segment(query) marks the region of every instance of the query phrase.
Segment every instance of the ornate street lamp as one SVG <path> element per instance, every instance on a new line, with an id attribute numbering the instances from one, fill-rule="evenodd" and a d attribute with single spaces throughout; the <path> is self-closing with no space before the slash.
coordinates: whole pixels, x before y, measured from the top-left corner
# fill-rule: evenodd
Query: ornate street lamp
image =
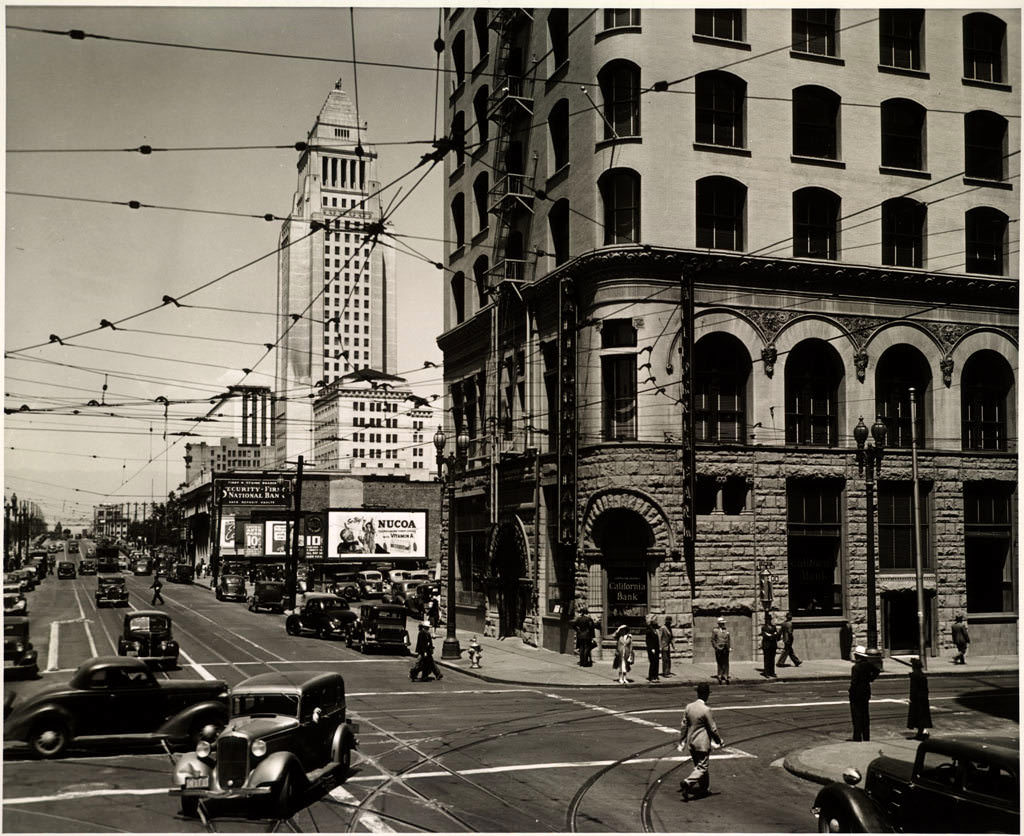
<path id="1" fill-rule="evenodd" d="M 450 489 L 449 506 L 447 548 L 447 574 L 446 635 L 442 649 L 442 659 L 457 659 L 461 657 L 461 649 L 456 634 L 456 619 L 455 551 L 453 546 L 454 484 L 456 477 L 464 471 L 470 442 L 468 434 L 462 431 L 457 434 L 455 442 L 455 452 L 447 456 L 443 453 L 448 439 L 440 425 L 433 438 L 436 451 L 436 460 L 439 482 L 441 486 L 441 505 L 443 509 L 445 489 Z"/>
<path id="2" fill-rule="evenodd" d="M 881 668 L 882 655 L 878 649 L 876 574 L 875 531 L 875 504 L 874 491 L 876 470 L 880 471 L 885 448 L 887 429 L 880 415 L 870 429 L 870 433 L 873 443 L 868 443 L 869 431 L 861 415 L 858 425 L 854 428 L 853 433 L 857 446 L 857 460 L 859 474 L 864 478 L 867 504 L 867 565 L 866 569 L 867 595 L 867 643 L 870 655 Z"/>

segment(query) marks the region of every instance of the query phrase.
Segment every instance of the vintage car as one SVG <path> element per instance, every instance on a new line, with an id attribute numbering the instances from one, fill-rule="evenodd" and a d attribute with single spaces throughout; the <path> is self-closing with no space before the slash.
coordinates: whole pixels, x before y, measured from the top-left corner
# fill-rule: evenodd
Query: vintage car
<path id="1" fill-rule="evenodd" d="M 132 568 L 133 574 L 137 576 L 150 575 L 152 572 L 152 562 L 147 558 L 135 560 Z"/>
<path id="2" fill-rule="evenodd" d="M 79 544 L 77 540 L 67 540 L 67 550 L 69 554 L 79 554 Z"/>
<path id="3" fill-rule="evenodd" d="M 247 601 L 245 580 L 243 576 L 235 574 L 222 574 L 218 579 L 215 593 L 215 597 L 219 600 Z"/>
<path id="4" fill-rule="evenodd" d="M 129 596 L 125 579 L 121 575 L 113 576 L 107 576 L 97 577 L 97 589 L 95 593 L 95 603 L 98 608 L 104 606 L 128 606 L 128 600 Z"/>
<path id="5" fill-rule="evenodd" d="M 5 616 L 3 621 L 4 633 L 4 673 L 5 677 L 17 672 L 32 678 L 38 676 L 38 660 L 37 653 L 29 639 L 29 619 L 23 616 Z"/>
<path id="6" fill-rule="evenodd" d="M 416 584 L 407 591 L 404 604 L 411 614 L 418 618 L 422 618 L 426 612 L 431 600 L 434 595 L 438 594 L 438 586 L 433 582 L 417 581 L 406 582 Z"/>
<path id="7" fill-rule="evenodd" d="M 9 589 L 5 588 L 3 596 L 4 604 L 4 616 L 20 616 L 27 615 L 28 611 L 27 601 L 24 594 L 13 589 Z"/>
<path id="8" fill-rule="evenodd" d="M 383 574 L 377 570 L 362 570 L 357 573 L 357 581 L 359 585 L 361 598 L 381 597 L 383 593 Z"/>
<path id="9" fill-rule="evenodd" d="M 817 819 L 819 832 L 925 832 L 966 833 L 981 832 L 1020 833 L 1019 739 L 1013 737 L 931 737 L 920 743 L 913 762 L 881 755 L 870 762 L 863 790 L 856 786 L 862 776 L 854 769 L 845 770 L 843 782 L 835 782 L 823 788 L 816 797 L 812 812 Z"/>
<path id="10" fill-rule="evenodd" d="M 254 612 L 265 609 L 281 613 L 285 611 L 287 601 L 286 586 L 282 581 L 262 580 L 255 583 L 253 593 L 249 599 L 248 609 Z"/>
<path id="11" fill-rule="evenodd" d="M 415 598 L 417 594 L 416 589 L 422 582 L 418 580 L 403 580 L 394 582 L 393 581 L 390 596 L 390 602 L 397 604 L 406 604 L 410 597 Z"/>
<path id="12" fill-rule="evenodd" d="M 137 657 L 149 663 L 175 669 L 178 663 L 179 647 L 172 635 L 172 624 L 171 617 L 161 610 L 137 610 L 124 615 L 123 632 L 118 642 L 118 655 Z"/>
<path id="13" fill-rule="evenodd" d="M 347 641 L 348 647 L 357 646 L 361 653 L 366 653 L 369 648 L 397 650 L 403 653 L 409 653 L 410 641 L 406 625 L 408 610 L 399 604 L 360 605 L 359 615 L 350 632 Z"/>
<path id="14" fill-rule="evenodd" d="M 341 674 L 299 671 L 264 673 L 243 681 L 230 691 L 230 721 L 213 743 L 202 741 L 174 764 L 171 793 L 180 795 L 182 814 L 196 817 L 201 800 L 206 816 L 210 816 L 210 801 L 234 799 L 266 799 L 275 818 L 286 818 L 293 813 L 299 796 L 322 779 L 344 779 L 350 766 L 352 750 L 357 747 L 358 726 L 346 718 L 345 684 Z"/>
<path id="15" fill-rule="evenodd" d="M 142 660 L 116 656 L 101 656 L 87 660 L 80 665 L 66 686 L 55 685 L 14 704 L 4 727 L 4 740 L 19 740 L 28 743 L 38 755 L 47 758 L 60 756 L 74 740 L 102 742 L 111 740 L 187 742 L 194 746 L 203 736 L 212 737 L 227 721 L 227 684 L 219 680 L 157 680 Z"/>
<path id="16" fill-rule="evenodd" d="M 123 572 L 127 572 L 131 571 L 132 564 L 129 558 L 122 555 L 118 557 L 117 564 L 118 562 L 118 571 Z"/>
<path id="17" fill-rule="evenodd" d="M 36 586 L 34 573 L 22 569 L 18 569 L 4 574 L 4 588 L 8 591 L 16 591 L 21 593 L 32 591 Z"/>
<path id="18" fill-rule="evenodd" d="M 333 582 L 330 588 L 333 594 L 343 598 L 348 601 L 358 600 L 362 593 L 359 579 L 356 573 L 352 572 L 334 574 Z"/>
<path id="19" fill-rule="evenodd" d="M 115 573 L 120 571 L 119 560 L 119 551 L 114 547 L 100 547 L 96 552 L 97 568 L 100 573 Z"/>
<path id="20" fill-rule="evenodd" d="M 57 566 L 57 579 L 74 579 L 77 575 L 77 568 L 75 563 L 70 561 L 60 561 Z"/>
<path id="21" fill-rule="evenodd" d="M 78 572 L 79 575 L 97 575 L 97 564 L 95 560 L 82 558 L 79 563 Z"/>
<path id="22" fill-rule="evenodd" d="M 306 596 L 303 607 L 287 617 L 285 630 L 291 635 L 300 635 L 310 630 L 320 638 L 347 638 L 352 625 L 357 618 L 356 613 L 350 609 L 348 602 L 338 596 L 324 593 L 311 593 Z"/>
<path id="23" fill-rule="evenodd" d="M 191 584 L 194 579 L 194 568 L 190 564 L 184 563 L 177 563 L 172 566 L 168 576 L 169 580 L 176 583 Z"/>

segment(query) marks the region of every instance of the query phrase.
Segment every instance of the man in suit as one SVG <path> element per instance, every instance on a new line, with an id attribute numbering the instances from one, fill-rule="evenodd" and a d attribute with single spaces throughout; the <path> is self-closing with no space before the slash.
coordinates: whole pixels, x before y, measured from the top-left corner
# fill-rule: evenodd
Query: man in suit
<path id="1" fill-rule="evenodd" d="M 951 629 L 951 637 L 957 651 L 953 658 L 953 664 L 965 664 L 965 654 L 970 641 L 969 634 L 962 614 L 957 614 Z"/>
<path id="2" fill-rule="evenodd" d="M 730 676 L 729 660 L 731 644 L 731 637 L 726 625 L 725 617 L 718 617 L 716 627 L 712 629 L 711 642 L 715 654 L 717 669 L 716 677 L 719 684 L 729 684 Z"/>
<path id="3" fill-rule="evenodd" d="M 783 650 L 777 662 L 777 666 L 787 666 L 786 658 L 790 658 L 795 666 L 800 667 L 801 661 L 796 655 L 793 649 L 794 637 L 794 628 L 791 613 L 787 611 L 782 624 L 779 629 L 779 637 L 783 644 Z"/>
<path id="4" fill-rule="evenodd" d="M 853 727 L 853 741 L 870 741 L 870 727 L 869 706 L 871 694 L 871 683 L 878 675 L 878 667 L 868 659 L 867 651 L 864 646 L 858 645 L 854 651 L 854 663 L 851 669 L 851 679 L 848 693 Z"/>
<path id="5" fill-rule="evenodd" d="M 649 666 L 647 681 L 652 682 L 659 682 L 659 672 L 660 658 L 661 654 L 657 620 L 655 616 L 650 616 L 647 622 L 645 634 L 645 643 L 648 656 Z"/>
<path id="6" fill-rule="evenodd" d="M 776 678 L 775 667 L 775 656 L 778 640 L 778 632 L 773 623 L 771 614 L 766 612 L 764 616 L 764 623 L 761 629 L 760 634 L 763 662 L 763 670 L 762 675 L 766 678 Z"/>
<path id="7" fill-rule="evenodd" d="M 710 710 L 706 704 L 710 694 L 710 686 L 706 683 L 699 683 L 696 688 L 698 698 L 685 707 L 677 748 L 680 752 L 687 746 L 695 768 L 690 775 L 680 783 L 683 800 L 688 801 L 693 794 L 707 795 L 709 791 L 709 759 L 713 741 L 720 746 L 724 745 Z"/>

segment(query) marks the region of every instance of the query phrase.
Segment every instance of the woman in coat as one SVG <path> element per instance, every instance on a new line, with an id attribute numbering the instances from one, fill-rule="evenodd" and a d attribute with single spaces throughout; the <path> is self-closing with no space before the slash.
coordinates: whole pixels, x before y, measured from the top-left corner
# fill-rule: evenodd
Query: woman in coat
<path id="1" fill-rule="evenodd" d="M 928 680 L 919 657 L 911 660 L 912 669 L 909 675 L 910 683 L 909 703 L 907 723 L 908 728 L 917 730 L 916 739 L 924 739 L 929 735 L 923 729 L 932 727 L 932 722 L 930 710 Z"/>
<path id="2" fill-rule="evenodd" d="M 627 674 L 631 667 L 633 655 L 632 638 L 629 629 L 626 625 L 620 625 L 617 629 L 614 635 L 616 640 L 616 654 L 618 677 L 618 682 L 626 686 L 631 680 L 627 679 Z"/>

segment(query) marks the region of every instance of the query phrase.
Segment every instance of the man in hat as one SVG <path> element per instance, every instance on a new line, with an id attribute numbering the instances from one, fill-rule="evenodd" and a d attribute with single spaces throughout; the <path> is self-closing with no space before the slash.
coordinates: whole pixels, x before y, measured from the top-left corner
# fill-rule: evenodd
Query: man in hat
<path id="1" fill-rule="evenodd" d="M 579 666 L 587 667 L 592 666 L 592 650 L 595 644 L 596 624 L 590 616 L 586 606 L 580 606 L 578 617 L 572 622 L 576 633 L 577 650 L 579 655 Z"/>
<path id="2" fill-rule="evenodd" d="M 713 741 L 720 746 L 724 745 L 710 710 L 706 704 L 710 694 L 710 686 L 706 683 L 699 683 L 696 687 L 697 699 L 685 707 L 677 749 L 683 752 L 684 746 L 688 748 L 694 765 L 694 770 L 680 785 L 684 801 L 688 801 L 693 794 L 699 793 L 705 795 L 709 794 L 709 759 Z"/>
<path id="3" fill-rule="evenodd" d="M 783 644 L 783 650 L 777 662 L 777 666 L 787 666 L 786 659 L 791 659 L 793 663 L 797 667 L 801 665 L 801 661 L 796 655 L 793 650 L 794 636 L 794 631 L 791 613 L 787 611 L 785 614 L 784 620 L 779 629 L 779 636 Z"/>
<path id="4" fill-rule="evenodd" d="M 648 657 L 649 666 L 647 680 L 652 683 L 660 681 L 659 674 L 660 658 L 661 654 L 660 649 L 660 643 L 657 619 L 653 616 L 650 616 L 647 621 L 645 632 L 645 645 Z"/>
<path id="5" fill-rule="evenodd" d="M 965 654 L 970 641 L 968 631 L 962 614 L 957 614 L 951 629 L 952 640 L 957 649 L 957 653 L 953 658 L 953 664 L 965 664 Z"/>
<path id="6" fill-rule="evenodd" d="M 762 675 L 766 678 L 776 678 L 775 667 L 775 654 L 777 650 L 778 638 L 778 632 L 773 622 L 771 613 L 767 612 L 764 615 L 764 622 L 760 631 L 760 638 L 763 661 L 763 668 Z"/>
<path id="7" fill-rule="evenodd" d="M 433 659 L 434 646 L 429 623 L 425 621 L 420 624 L 416 645 L 417 661 L 410 671 L 410 680 L 415 681 L 419 673 L 421 681 L 427 681 L 432 673 L 437 680 L 444 678 Z"/>
<path id="8" fill-rule="evenodd" d="M 671 655 L 674 644 L 674 639 L 672 631 L 672 615 L 666 615 L 663 624 L 659 629 L 659 644 L 661 651 L 661 676 L 664 677 L 672 676 L 671 669 Z"/>
<path id="9" fill-rule="evenodd" d="M 868 659 L 866 649 L 863 645 L 858 645 L 854 651 L 854 662 L 851 672 L 851 679 L 849 689 L 849 699 L 853 729 L 853 741 L 870 741 L 870 731 L 869 706 L 871 692 L 871 683 L 878 675 L 878 668 Z"/>
<path id="10" fill-rule="evenodd" d="M 716 679 L 721 684 L 728 684 L 730 676 L 729 671 L 729 659 L 731 644 L 731 637 L 726 626 L 726 621 L 724 617 L 718 617 L 716 626 L 712 631 L 711 643 L 714 650 L 717 667 Z"/>

